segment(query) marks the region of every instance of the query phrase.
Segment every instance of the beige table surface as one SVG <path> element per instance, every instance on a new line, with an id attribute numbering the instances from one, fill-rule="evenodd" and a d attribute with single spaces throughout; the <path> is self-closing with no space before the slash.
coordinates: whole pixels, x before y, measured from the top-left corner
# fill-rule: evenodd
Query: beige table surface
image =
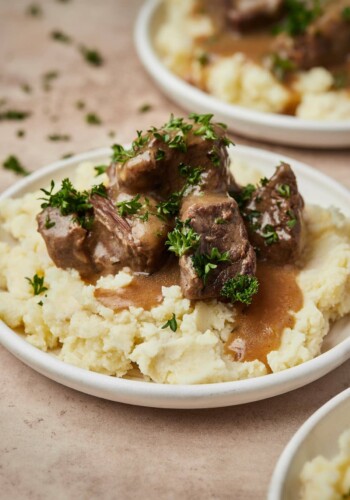
<path id="1" fill-rule="evenodd" d="M 308 416 L 333 396 L 349 386 L 350 362 L 305 388 L 268 400 L 243 406 L 202 411 L 178 411 L 141 408 L 114 403 L 81 394 L 51 381 L 34 372 L 1 348 L 0 353 L 0 499 L 151 499 L 155 498 L 176 499 L 264 499 L 273 467 L 287 441 Z M 37 0 L 43 11 L 43 17 L 30 17 L 25 13 L 29 0 L 0 0 L 0 100 L 5 98 L 10 108 L 32 111 L 32 117 L 22 122 L 0 122 L 0 163 L 10 154 L 16 154 L 28 169 L 34 170 L 71 152 L 75 153 L 111 144 L 110 131 L 115 131 L 119 142 L 131 140 L 135 130 L 165 121 L 171 111 L 182 112 L 161 94 L 147 76 L 137 59 L 132 42 L 132 28 L 141 0 L 73 0 L 64 2 L 56 0 Z M 315 151 L 278 147 L 265 144 L 266 149 L 288 154 L 309 163 L 350 187 L 350 151 Z M 81 44 L 99 49 L 106 62 L 101 68 L 92 67 L 83 60 L 77 47 Z M 58 28 L 75 38 L 71 45 L 52 41 L 49 32 Z M 57 70 L 60 76 L 53 82 L 51 92 L 43 89 L 43 73 Z M 88 125 L 85 121 L 86 111 L 98 112 L 103 125 Z M 13 174 L 0 170 L 1 191 L 16 180 Z M 49 142 L 46 136 L 59 133 L 71 135 L 71 142 Z M 141 115 L 137 109 L 144 103 L 152 103 L 152 111 Z M 78 99 L 85 100 L 87 111 L 77 110 L 75 104 Z M 15 132 L 20 129 L 26 130 L 26 138 L 18 138 Z M 20 87 L 28 83 L 33 91 L 27 94 Z M 253 143 L 236 137 L 236 143 Z"/>

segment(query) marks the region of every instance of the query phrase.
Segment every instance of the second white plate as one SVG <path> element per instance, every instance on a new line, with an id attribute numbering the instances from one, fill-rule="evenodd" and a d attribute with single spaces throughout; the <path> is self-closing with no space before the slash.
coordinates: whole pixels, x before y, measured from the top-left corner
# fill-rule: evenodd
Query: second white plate
<path id="1" fill-rule="evenodd" d="M 135 28 L 135 43 L 139 57 L 145 68 L 165 94 L 182 107 L 192 112 L 205 113 L 213 113 L 218 121 L 226 122 L 230 129 L 245 136 L 270 142 L 298 146 L 322 148 L 339 148 L 350 147 L 350 120 L 335 122 L 322 122 L 302 119 L 284 115 L 269 113 L 264 113 L 224 102 L 208 94 L 189 84 L 170 71 L 162 62 L 154 49 L 153 42 L 154 34 L 162 20 L 162 0 L 147 0 L 139 12 Z"/>

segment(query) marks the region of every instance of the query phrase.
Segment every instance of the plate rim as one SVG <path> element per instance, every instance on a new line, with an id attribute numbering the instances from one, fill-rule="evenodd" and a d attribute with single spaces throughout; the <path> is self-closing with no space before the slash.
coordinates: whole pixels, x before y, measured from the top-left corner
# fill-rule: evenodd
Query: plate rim
<path id="1" fill-rule="evenodd" d="M 229 115 L 232 119 L 236 118 L 247 123 L 255 123 L 273 128 L 282 128 L 286 130 L 290 130 L 302 132 L 325 132 L 334 133 L 339 132 L 346 133 L 350 133 L 350 120 L 336 121 L 328 121 L 309 120 L 281 114 L 268 112 L 264 112 L 225 102 L 189 84 L 166 67 L 153 49 L 150 34 L 152 19 L 163 0 L 145 0 L 138 13 L 135 25 L 134 34 L 134 39 L 137 52 L 141 61 L 146 69 L 156 81 L 161 80 L 171 90 L 176 92 L 176 88 L 188 96 L 198 105 L 205 105 L 218 113 Z M 146 64 L 146 60 L 150 60 L 150 64 Z M 345 146 L 333 146 L 339 148 L 347 146 Z"/>
<path id="2" fill-rule="evenodd" d="M 146 406 L 169 408 L 205 408 L 227 406 L 260 400 L 294 390 L 318 379 L 350 359 L 350 335 L 334 347 L 314 358 L 297 366 L 278 372 L 248 379 L 207 384 L 179 384 L 175 385 L 124 379 L 94 372 L 68 364 L 33 346 L 22 337 L 0 320 L 0 342 L 5 348 L 30 367 L 50 378 L 80 391 L 113 400 Z M 84 161 L 93 161 L 111 154 L 110 148 L 101 148 L 76 155 L 68 159 L 59 160 L 36 171 L 12 185 L 0 195 L 0 201 L 14 195 L 41 178 Z M 268 160 L 274 163 L 281 160 L 291 162 L 297 173 L 301 171 L 309 177 L 320 179 L 329 186 L 350 198 L 350 191 L 333 179 L 298 160 L 262 149 L 245 146 L 235 146 L 234 150 L 243 156 Z M 136 402 L 134 401 L 150 397 L 150 401 Z M 235 396 L 238 401 L 231 401 Z"/>
<path id="3" fill-rule="evenodd" d="M 329 400 L 308 417 L 308 418 L 297 430 L 290 439 L 284 448 L 276 464 L 270 481 L 267 500 L 282 500 L 282 495 L 285 480 L 287 476 L 288 470 L 293 460 L 301 445 L 315 426 L 329 414 L 339 405 L 344 401 L 350 398 L 350 386 Z"/>

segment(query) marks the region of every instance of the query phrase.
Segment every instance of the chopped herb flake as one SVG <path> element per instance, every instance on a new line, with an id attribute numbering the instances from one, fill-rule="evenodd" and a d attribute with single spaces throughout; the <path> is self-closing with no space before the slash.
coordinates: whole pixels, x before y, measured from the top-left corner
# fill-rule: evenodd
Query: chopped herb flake
<path id="1" fill-rule="evenodd" d="M 109 167 L 108 165 L 97 165 L 99 166 L 95 166 L 94 169 L 96 172 L 96 176 L 102 175 L 102 174 L 106 173 L 106 172 Z"/>
<path id="2" fill-rule="evenodd" d="M 231 302 L 240 302 L 247 305 L 251 304 L 253 297 L 258 291 L 259 287 L 259 283 L 256 277 L 249 275 L 238 275 L 225 282 L 223 287 L 220 293 L 223 297 L 230 299 Z"/>
<path id="3" fill-rule="evenodd" d="M 98 67 L 102 65 L 104 61 L 102 55 L 95 49 L 90 49 L 83 46 L 82 46 L 80 50 L 85 60 L 90 64 L 94 66 Z"/>
<path id="4" fill-rule="evenodd" d="M 118 208 L 118 214 L 124 217 L 127 215 L 133 215 L 137 213 L 142 207 L 142 203 L 139 202 L 140 196 L 140 194 L 137 194 L 136 196 L 131 199 L 123 201 L 116 203 L 116 207 Z"/>
<path id="5" fill-rule="evenodd" d="M 16 156 L 12 155 L 10 155 L 3 163 L 3 168 L 7 170 L 11 171 L 17 175 L 20 175 L 25 176 L 30 174 L 30 172 L 24 168 Z"/>
<path id="6" fill-rule="evenodd" d="M 289 198 L 291 194 L 291 190 L 289 185 L 287 184 L 282 184 L 278 186 L 277 186 L 276 190 L 281 196 L 285 198 Z"/>
<path id="7" fill-rule="evenodd" d="M 0 121 L 8 120 L 10 121 L 19 120 L 23 120 L 30 116 L 32 114 L 31 113 L 27 111 L 12 110 L 8 110 L 6 111 L 0 112 Z"/>
<path id="8" fill-rule="evenodd" d="M 152 110 L 152 105 L 150 104 L 144 103 L 146 104 L 141 105 L 138 109 L 139 112 L 141 113 L 145 113 L 151 110 Z"/>
<path id="9" fill-rule="evenodd" d="M 262 236 L 265 240 L 265 244 L 268 245 L 270 245 L 279 241 L 279 238 L 277 233 L 272 225 L 268 224 L 263 227 Z"/>
<path id="10" fill-rule="evenodd" d="M 55 142 L 62 141 L 68 141 L 72 138 L 68 135 L 66 134 L 52 134 L 47 136 L 48 140 L 53 141 L 57 141 Z"/>
<path id="11" fill-rule="evenodd" d="M 33 17 L 42 17 L 43 13 L 41 6 L 37 4 L 32 4 L 30 5 L 29 5 L 26 11 L 27 14 Z"/>
<path id="12" fill-rule="evenodd" d="M 86 116 L 86 122 L 91 125 L 100 125 L 102 122 L 100 118 L 97 114 L 93 113 L 88 113 Z"/>
<path id="13" fill-rule="evenodd" d="M 44 284 L 44 277 L 39 277 L 36 273 L 31 280 L 29 277 L 24 278 L 29 282 L 29 283 L 33 289 L 33 294 L 35 295 L 39 295 L 44 292 L 48 290 L 48 289 Z"/>
<path id="14" fill-rule="evenodd" d="M 49 216 L 47 216 L 45 222 L 45 228 L 48 229 L 49 229 L 55 226 L 55 222 L 51 220 Z"/>
<path id="15" fill-rule="evenodd" d="M 200 237 L 194 230 L 190 225 L 189 220 L 183 221 L 177 220 L 176 225 L 174 230 L 168 233 L 168 238 L 165 244 L 169 247 L 169 250 L 179 257 L 181 257 L 198 246 Z"/>
<path id="16" fill-rule="evenodd" d="M 220 253 L 220 251 L 214 246 L 209 254 L 205 254 L 195 253 L 192 257 L 193 266 L 198 276 L 202 279 L 204 284 L 205 284 L 209 275 L 212 270 L 217 268 L 218 263 L 230 261 L 229 252 Z"/>
<path id="17" fill-rule="evenodd" d="M 51 32 L 51 38 L 56 41 L 69 44 L 72 40 L 70 36 L 66 35 L 66 34 L 59 30 L 55 30 Z"/>
<path id="18" fill-rule="evenodd" d="M 172 318 L 165 323 L 161 328 L 164 329 L 169 327 L 173 332 L 177 332 L 176 331 L 178 327 L 176 317 L 174 313 L 173 312 Z"/>

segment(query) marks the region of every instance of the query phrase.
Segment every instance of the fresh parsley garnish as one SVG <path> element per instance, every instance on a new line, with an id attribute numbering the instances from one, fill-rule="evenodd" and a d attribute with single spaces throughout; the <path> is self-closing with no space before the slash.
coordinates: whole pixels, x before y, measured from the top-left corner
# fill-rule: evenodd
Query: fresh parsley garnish
<path id="1" fill-rule="evenodd" d="M 197 59 L 197 60 L 201 66 L 205 66 L 210 62 L 210 58 L 208 54 L 204 52 L 198 56 Z"/>
<path id="2" fill-rule="evenodd" d="M 216 269 L 219 263 L 224 262 L 230 261 L 230 257 L 228 252 L 221 253 L 217 247 L 212 247 L 210 254 L 205 254 L 197 253 L 191 256 L 194 269 L 199 277 L 202 278 L 204 284 L 205 284 L 209 275 L 212 270 Z"/>
<path id="3" fill-rule="evenodd" d="M 283 197 L 285 198 L 289 198 L 291 194 L 291 190 L 289 185 L 287 184 L 279 184 L 276 189 L 279 194 Z"/>
<path id="4" fill-rule="evenodd" d="M 214 221 L 215 224 L 221 225 L 227 223 L 227 221 L 226 221 L 222 218 L 218 217 L 220 218 L 216 218 Z"/>
<path id="5" fill-rule="evenodd" d="M 95 166 L 94 169 L 96 171 L 96 175 L 94 176 L 98 176 L 104 174 L 108 170 L 109 166 L 110 165 L 97 165 L 99 166 Z"/>
<path id="6" fill-rule="evenodd" d="M 270 63 L 269 65 L 273 74 L 274 74 L 277 79 L 282 81 L 286 78 L 287 74 L 295 70 L 296 66 L 294 62 L 287 58 L 283 57 L 276 53 L 275 53 L 270 56 Z"/>
<path id="7" fill-rule="evenodd" d="M 165 157 L 165 151 L 161 149 L 158 149 L 156 153 L 155 159 L 157 160 L 155 161 L 160 161 L 164 159 Z"/>
<path id="8" fill-rule="evenodd" d="M 179 168 L 179 172 L 181 176 L 186 178 L 186 180 L 187 184 L 192 186 L 197 185 L 200 183 L 202 174 L 202 169 L 199 167 L 192 167 L 192 166 L 181 163 L 178 168 Z"/>
<path id="9" fill-rule="evenodd" d="M 0 113 L 0 121 L 8 120 L 10 121 L 19 120 L 23 120 L 30 116 L 32 114 L 31 113 L 27 111 L 13 110 L 9 110 L 1 112 Z"/>
<path id="10" fill-rule="evenodd" d="M 348 6 L 344 8 L 342 12 L 342 19 L 346 21 L 346 22 L 350 22 L 350 6 Z"/>
<path id="11" fill-rule="evenodd" d="M 112 157 L 112 162 L 124 163 L 131 158 L 135 157 L 141 149 L 142 147 L 146 145 L 149 139 L 149 134 L 143 134 L 142 131 L 137 131 L 137 136 L 134 140 L 130 149 L 125 149 L 122 145 L 118 144 L 114 144 L 112 147 L 113 152 Z"/>
<path id="12" fill-rule="evenodd" d="M 236 201 L 240 209 L 244 206 L 246 202 L 250 201 L 254 192 L 256 191 L 256 187 L 252 184 L 249 184 L 244 187 L 238 192 L 230 192 L 231 197 L 233 197 Z"/>
<path id="13" fill-rule="evenodd" d="M 214 149 L 210 151 L 209 151 L 207 155 L 212 162 L 215 167 L 219 167 L 220 165 L 220 154 Z"/>
<path id="14" fill-rule="evenodd" d="M 100 125 L 102 122 L 99 116 L 95 113 L 90 112 L 90 113 L 87 114 L 85 118 L 87 123 L 91 125 Z"/>
<path id="15" fill-rule="evenodd" d="M 172 193 L 167 200 L 161 202 L 156 205 L 157 213 L 158 217 L 162 219 L 170 216 L 174 216 L 178 215 L 180 208 L 180 204 L 183 196 L 184 190 L 180 190 L 182 191 Z"/>
<path id="16" fill-rule="evenodd" d="M 262 234 L 261 234 L 265 241 L 265 245 L 270 245 L 279 241 L 279 237 L 275 229 L 272 225 L 268 224 L 264 226 L 262 230 Z"/>
<path id="17" fill-rule="evenodd" d="M 55 226 L 55 222 L 51 220 L 49 216 L 47 216 L 45 222 L 45 228 L 48 229 L 49 229 Z"/>
<path id="18" fill-rule="evenodd" d="M 92 205 L 90 201 L 90 196 L 94 195 L 98 195 L 103 197 L 107 197 L 107 192 L 105 186 L 102 184 L 95 186 L 93 186 L 90 192 L 86 191 L 79 192 L 75 189 L 70 180 L 67 178 L 62 181 L 61 189 L 54 193 L 55 184 L 53 180 L 51 182 L 49 191 L 43 188 L 40 190 L 44 193 L 45 197 L 39 199 L 43 201 L 40 207 L 44 209 L 50 207 L 58 208 L 63 216 L 74 214 L 75 216 L 73 220 L 80 224 L 85 229 L 90 229 L 93 221 L 92 209 Z"/>
<path id="19" fill-rule="evenodd" d="M 249 275 L 238 275 L 225 282 L 223 287 L 220 293 L 223 297 L 230 299 L 231 302 L 240 302 L 247 305 L 251 304 L 253 297 L 258 291 L 259 287 L 259 283 L 257 278 L 253 276 Z"/>
<path id="20" fill-rule="evenodd" d="M 3 163 L 3 168 L 7 170 L 11 171 L 17 175 L 20 175 L 25 176 L 30 174 L 30 172 L 26 169 L 22 165 L 17 157 L 13 155 L 10 155 Z"/>
<path id="21" fill-rule="evenodd" d="M 80 49 L 83 56 L 86 61 L 90 64 L 97 67 L 101 66 L 103 64 L 104 60 L 100 52 L 95 49 L 90 49 L 84 46 L 83 45 Z"/>
<path id="22" fill-rule="evenodd" d="M 297 221 L 297 219 L 293 211 L 288 209 L 287 214 L 290 218 L 287 222 L 287 227 L 289 227 L 291 229 L 296 225 Z"/>
<path id="23" fill-rule="evenodd" d="M 285 18 L 273 28 L 273 33 L 277 34 L 281 32 L 285 32 L 291 36 L 295 36 L 303 34 L 311 23 L 322 14 L 321 4 L 320 0 L 311 0 L 310 2 L 306 2 L 303 0 L 285 0 L 284 5 L 286 12 Z"/>
<path id="24" fill-rule="evenodd" d="M 75 105 L 77 109 L 81 110 L 84 109 L 86 105 L 84 101 L 80 100 L 79 100 L 77 101 L 76 101 Z"/>
<path id="25" fill-rule="evenodd" d="M 43 13 L 41 6 L 37 4 L 32 4 L 30 5 L 29 5 L 26 11 L 27 14 L 33 17 L 42 17 Z"/>
<path id="26" fill-rule="evenodd" d="M 139 202 L 140 196 L 140 194 L 137 194 L 136 196 L 131 199 L 115 203 L 118 210 L 119 215 L 123 217 L 136 214 L 142 207 L 143 206 L 141 202 Z"/>
<path id="27" fill-rule="evenodd" d="M 18 138 L 22 138 L 24 137 L 26 133 L 25 130 L 21 129 L 19 129 L 16 133 L 16 134 Z"/>
<path id="28" fill-rule="evenodd" d="M 189 250 L 193 250 L 197 247 L 199 243 L 200 237 L 194 230 L 190 225 L 189 220 L 184 221 L 177 220 L 176 225 L 174 230 L 168 233 L 168 237 L 165 243 L 169 248 L 169 250 L 179 257 L 181 257 L 186 254 Z"/>
<path id="29" fill-rule="evenodd" d="M 44 292 L 48 290 L 48 289 L 44 284 L 44 277 L 39 277 L 36 273 L 31 280 L 28 276 L 25 278 L 33 288 L 33 294 L 35 295 L 39 295 Z"/>
<path id="30" fill-rule="evenodd" d="M 31 93 L 32 91 L 32 87 L 27 83 L 23 83 L 21 86 L 22 91 L 26 93 Z"/>
<path id="31" fill-rule="evenodd" d="M 169 327 L 173 332 L 177 332 L 176 331 L 178 327 L 176 317 L 174 313 L 173 312 L 172 318 L 165 323 L 161 328 L 164 329 Z"/>
<path id="32" fill-rule="evenodd" d="M 267 185 L 269 181 L 270 180 L 266 177 L 262 177 L 260 180 L 260 185 L 263 187 Z"/>

